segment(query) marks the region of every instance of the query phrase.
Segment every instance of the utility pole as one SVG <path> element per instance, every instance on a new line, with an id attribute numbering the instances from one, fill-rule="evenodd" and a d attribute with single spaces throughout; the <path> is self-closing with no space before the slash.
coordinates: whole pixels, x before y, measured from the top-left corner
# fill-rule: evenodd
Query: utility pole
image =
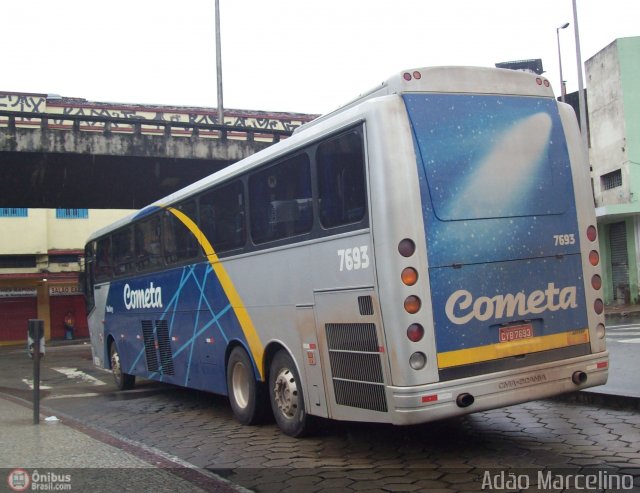
<path id="1" fill-rule="evenodd" d="M 219 0 L 215 0 L 215 23 L 216 45 L 216 56 L 217 78 L 217 98 L 218 120 L 218 124 L 224 124 L 224 111 L 223 100 L 222 77 L 221 48 L 220 21 L 220 17 Z"/>
<path id="2" fill-rule="evenodd" d="M 584 149 L 588 157 L 588 146 L 586 112 L 586 104 L 583 80 L 579 34 L 577 10 L 576 5 L 576 0 L 573 0 L 574 31 L 575 35 L 576 51 L 578 74 L 579 97 L 580 124 L 583 141 Z"/>

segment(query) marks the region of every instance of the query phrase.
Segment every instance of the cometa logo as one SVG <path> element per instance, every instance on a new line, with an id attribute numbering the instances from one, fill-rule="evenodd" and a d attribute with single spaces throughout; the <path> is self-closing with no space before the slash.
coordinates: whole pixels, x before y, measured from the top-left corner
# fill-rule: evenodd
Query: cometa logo
<path id="1" fill-rule="evenodd" d="M 132 290 L 128 283 L 124 287 L 123 295 L 125 308 L 128 310 L 134 309 L 161 308 L 163 307 L 162 298 L 162 291 L 161 287 L 155 287 L 152 281 L 147 289 Z"/>
<path id="2" fill-rule="evenodd" d="M 536 290 L 527 295 L 523 292 L 512 294 L 499 295 L 492 297 L 482 296 L 475 299 L 468 290 L 457 290 L 448 298 L 445 308 L 446 314 L 450 321 L 458 325 L 466 324 L 472 320 L 485 321 L 493 318 L 498 319 L 505 317 L 512 317 L 516 315 L 520 317 L 530 314 L 539 314 L 548 310 L 553 311 L 572 309 L 577 307 L 575 286 L 570 286 L 560 289 L 555 287 L 554 283 L 549 283 L 546 290 Z"/>

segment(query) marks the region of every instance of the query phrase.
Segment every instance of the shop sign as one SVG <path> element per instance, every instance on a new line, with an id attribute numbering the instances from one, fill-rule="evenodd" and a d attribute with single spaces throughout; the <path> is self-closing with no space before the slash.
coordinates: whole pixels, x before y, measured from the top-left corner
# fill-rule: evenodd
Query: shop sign
<path id="1" fill-rule="evenodd" d="M 26 288 L 0 288 L 0 298 L 26 297 L 37 297 L 37 290 L 34 288 L 24 287 Z"/>

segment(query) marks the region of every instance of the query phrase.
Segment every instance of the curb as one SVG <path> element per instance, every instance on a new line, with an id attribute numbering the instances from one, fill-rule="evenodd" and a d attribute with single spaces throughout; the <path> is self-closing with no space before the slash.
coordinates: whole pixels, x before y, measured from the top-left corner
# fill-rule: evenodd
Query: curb
<path id="1" fill-rule="evenodd" d="M 613 394 L 606 394 L 585 390 L 580 391 L 576 391 L 551 398 L 551 400 L 558 400 L 572 403 L 592 405 L 616 409 L 640 410 L 640 397 L 615 395 Z"/>
<path id="2" fill-rule="evenodd" d="M 46 414 L 62 417 L 61 424 L 82 433 L 95 440 L 119 449 L 136 457 L 146 462 L 152 466 L 161 469 L 206 491 L 212 491 L 224 493 L 246 493 L 250 491 L 237 485 L 214 473 L 197 467 L 183 460 L 149 446 L 121 437 L 110 431 L 98 429 L 59 411 L 54 411 L 44 406 L 40 406 L 41 417 Z M 25 407 L 32 409 L 32 402 L 0 391 L 0 398 Z"/>

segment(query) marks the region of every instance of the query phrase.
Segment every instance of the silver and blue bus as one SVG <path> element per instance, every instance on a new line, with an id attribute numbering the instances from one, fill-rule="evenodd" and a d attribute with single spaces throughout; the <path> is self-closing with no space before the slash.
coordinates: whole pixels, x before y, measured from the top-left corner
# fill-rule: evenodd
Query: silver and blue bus
<path id="1" fill-rule="evenodd" d="M 528 73 L 489 68 L 437 67 L 404 71 L 339 109 L 299 128 L 291 137 L 191 185 L 90 236 L 86 246 L 86 282 L 94 364 L 111 370 L 119 389 L 130 389 L 137 376 L 228 396 L 234 414 L 242 424 L 256 424 L 271 413 L 285 434 L 303 436 L 316 418 L 398 424 L 414 424 L 534 400 L 606 383 L 608 370 L 597 232 L 587 159 L 572 108 L 556 101 L 547 79 Z"/>

